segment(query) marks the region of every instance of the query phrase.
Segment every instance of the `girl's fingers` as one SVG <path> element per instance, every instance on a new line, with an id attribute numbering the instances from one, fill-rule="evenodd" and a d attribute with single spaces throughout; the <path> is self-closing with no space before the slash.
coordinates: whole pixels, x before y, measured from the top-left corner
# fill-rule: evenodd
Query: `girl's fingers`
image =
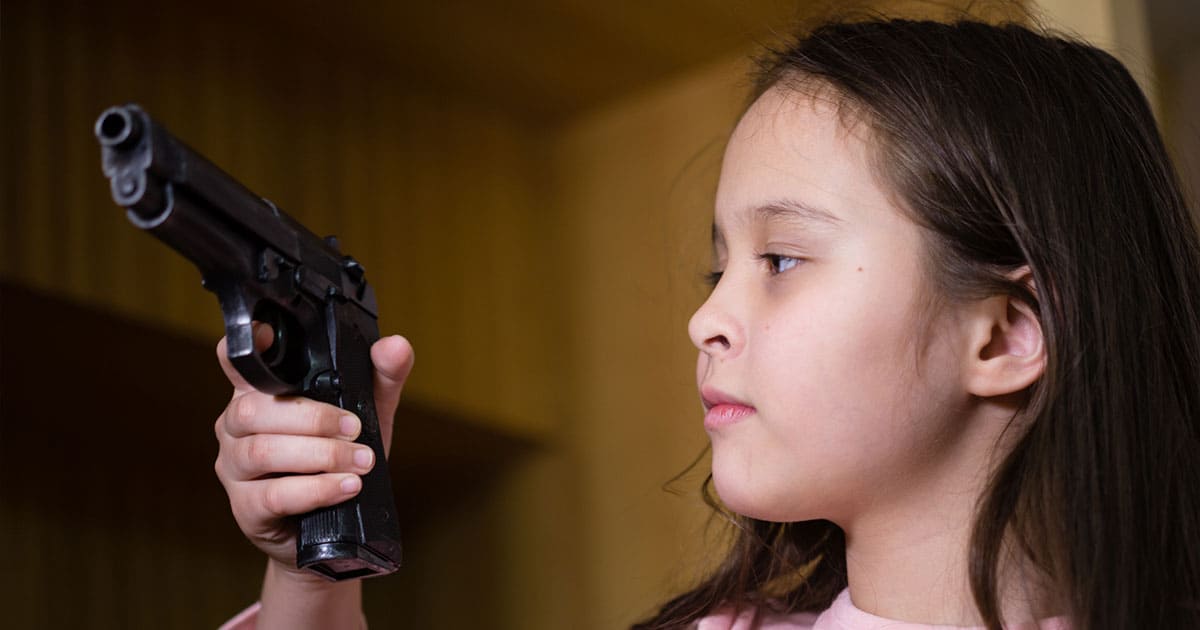
<path id="1" fill-rule="evenodd" d="M 228 458 L 224 447 L 219 453 L 217 466 L 218 472 L 233 481 L 255 480 L 269 475 L 296 473 L 345 472 L 364 474 L 374 467 L 374 454 L 370 447 L 349 442 L 324 438 L 288 435 L 258 434 L 235 440 L 228 450 Z"/>
<path id="2" fill-rule="evenodd" d="M 216 351 L 220 365 L 227 378 L 233 386 L 236 392 L 252 391 L 253 388 L 232 365 L 228 358 L 227 343 L 226 337 L 222 337 L 217 344 Z M 261 353 L 272 345 L 275 333 L 270 325 L 257 322 L 252 322 L 256 350 Z"/>
<path id="3" fill-rule="evenodd" d="M 327 474 L 291 476 L 272 479 L 240 482 L 237 492 L 238 500 L 245 509 L 243 513 L 248 515 L 264 512 L 262 520 L 281 518 L 287 516 L 306 513 L 319 508 L 337 504 L 356 495 L 361 490 L 361 478 L 356 474 L 331 473 Z"/>
<path id="4" fill-rule="evenodd" d="M 218 438 L 222 431 L 230 437 L 241 438 L 256 434 L 289 434 L 352 440 L 358 437 L 361 431 L 361 421 L 352 413 L 332 405 L 301 397 L 281 398 L 257 392 L 247 392 L 235 396 L 218 420 Z"/>
<path id="5" fill-rule="evenodd" d="M 227 341 L 226 337 L 222 337 L 219 341 L 216 347 L 216 352 L 220 366 L 226 377 L 234 388 L 236 392 L 245 391 L 249 391 L 253 389 L 236 369 L 232 365 L 227 356 Z"/>

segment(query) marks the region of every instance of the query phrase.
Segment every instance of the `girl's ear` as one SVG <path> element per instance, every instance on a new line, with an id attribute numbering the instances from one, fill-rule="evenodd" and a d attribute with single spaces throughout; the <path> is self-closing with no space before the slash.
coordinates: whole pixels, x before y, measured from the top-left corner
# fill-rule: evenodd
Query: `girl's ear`
<path id="1" fill-rule="evenodd" d="M 1030 306 L 1009 296 L 994 296 L 975 303 L 968 313 L 966 368 L 964 374 L 966 389 L 972 394 L 982 397 L 994 397 L 1018 392 L 1032 385 L 1044 373 L 1046 358 L 1044 338 L 1039 321 Z M 1013 279 L 1027 284 L 1032 289 L 1032 278 L 1028 268 L 1023 268 L 1014 274 Z"/>

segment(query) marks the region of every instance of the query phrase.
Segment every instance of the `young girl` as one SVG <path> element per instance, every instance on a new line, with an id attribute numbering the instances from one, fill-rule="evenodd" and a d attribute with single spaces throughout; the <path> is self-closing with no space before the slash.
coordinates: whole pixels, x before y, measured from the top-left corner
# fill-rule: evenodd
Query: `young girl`
<path id="1" fill-rule="evenodd" d="M 697 379 L 712 447 L 712 484 L 737 532 L 728 557 L 711 575 L 638 628 L 917 628 L 963 626 L 1103 629 L 1200 628 L 1200 351 L 1200 240 L 1145 100 L 1127 71 L 1111 56 L 1087 45 L 1040 35 L 1019 26 L 877 20 L 824 25 L 765 61 L 754 101 L 732 135 L 725 155 L 715 210 L 713 292 L 688 326 L 699 353 Z M 352 627 L 362 623 L 358 582 L 328 583 L 294 570 L 294 537 L 282 517 L 342 501 L 359 490 L 358 477 L 374 463 L 352 443 L 358 420 L 313 401 L 277 399 L 255 392 L 230 368 L 217 348 L 236 393 L 215 427 L 222 447 L 216 467 L 240 527 L 270 557 L 261 603 L 233 623 L 263 628 Z M 372 348 L 385 437 L 413 356 L 407 342 L 393 336 Z"/>

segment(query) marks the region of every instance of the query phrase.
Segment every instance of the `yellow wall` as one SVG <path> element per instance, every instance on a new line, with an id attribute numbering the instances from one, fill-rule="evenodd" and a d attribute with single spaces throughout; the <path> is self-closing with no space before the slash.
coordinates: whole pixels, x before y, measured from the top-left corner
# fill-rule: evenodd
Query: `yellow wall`
<path id="1" fill-rule="evenodd" d="M 338 234 L 344 250 L 362 261 L 379 296 L 382 332 L 403 331 L 423 353 L 408 392 L 419 400 L 526 435 L 548 432 L 556 419 L 556 295 L 546 291 L 542 245 L 553 240 L 545 233 L 542 172 L 535 134 L 508 116 L 427 92 L 369 63 L 263 35 L 259 25 L 190 14 L 175 5 L 159 5 L 161 13 L 145 13 L 119 4 L 56 1 L 6 4 L 3 41 L 5 65 L 4 113 L 3 147 L 6 170 L 0 221 L 0 275 L 9 280 L 47 290 L 214 342 L 222 333 L 216 299 L 199 287 L 199 276 L 191 265 L 130 225 L 108 195 L 91 126 L 105 106 L 136 101 L 176 135 L 320 234 Z"/>
<path id="2" fill-rule="evenodd" d="M 1200 127 L 1195 120 L 1195 112 L 1200 111 L 1200 37 L 1190 47 L 1177 52 L 1170 66 L 1164 69 L 1164 106 L 1168 147 L 1172 150 L 1176 165 L 1191 200 L 1196 219 L 1200 223 Z"/>
<path id="3" fill-rule="evenodd" d="M 53 0 L 4 4 L 0 50 L 4 65 L 0 141 L 4 167 L 0 206 L 0 279 L 144 323 L 150 329 L 180 332 L 211 348 L 221 333 L 218 307 L 191 266 L 152 238 L 133 229 L 109 197 L 91 127 L 97 115 L 110 104 L 137 101 L 181 138 L 319 234 L 337 233 L 345 250 L 362 261 L 379 295 L 382 331 L 407 334 L 418 350 L 418 365 L 405 396 L 425 408 L 535 443 L 534 454 L 496 479 L 481 479 L 471 502 L 438 515 L 419 532 L 405 531 L 409 566 L 425 569 L 367 583 L 368 605 L 379 628 L 417 619 L 438 620 L 438 627 L 474 627 L 493 618 L 498 628 L 560 628 L 579 612 L 577 494 L 559 433 L 568 421 L 563 306 L 571 301 L 559 279 L 544 133 L 502 112 L 425 90 L 377 63 L 296 41 L 262 23 L 209 14 L 186 5 Z M 62 489 L 36 474 L 25 480 L 45 502 L 29 506 L 0 491 L 0 531 L 24 552 L 11 558 L 0 600 L 14 618 L 35 625 L 60 593 L 85 593 L 79 604 L 100 618 L 99 627 L 199 627 L 254 600 L 256 590 L 230 587 L 258 581 L 263 559 L 245 544 L 240 558 L 194 551 L 170 532 L 147 528 L 137 531 L 139 554 L 127 553 L 128 532 L 61 516 Z M 113 451 L 111 465 L 87 470 L 119 512 L 122 502 L 154 503 L 155 513 L 171 513 L 171 501 L 188 501 L 188 491 L 149 496 L 125 477 L 136 452 Z M 97 399 L 91 417 L 63 419 L 62 432 L 73 431 L 71 422 L 117 425 L 131 410 Z M 132 373 L 151 357 L 89 355 L 85 345 L 73 360 L 114 365 L 116 373 Z M 225 534 L 234 527 L 225 504 L 217 501 L 205 526 Z M 71 541 L 56 554 L 38 552 L 59 536 Z M 179 464 L 208 469 L 212 460 L 188 458 Z M 28 420 L 0 412 L 4 425 Z M 401 416 L 396 441 L 407 438 Z M 22 435 L 4 426 L 0 436 Z"/>
<path id="4" fill-rule="evenodd" d="M 1159 114 L 1158 80 L 1154 73 L 1155 68 L 1149 41 L 1150 36 L 1145 9 L 1145 0 L 1034 0 L 1031 5 L 1041 16 L 1047 25 L 1082 38 L 1114 55 L 1126 66 L 1137 81 L 1155 109 Z"/>
<path id="5" fill-rule="evenodd" d="M 695 351 L 686 335 L 686 321 L 704 296 L 700 276 L 708 270 L 712 196 L 724 143 L 747 96 L 744 55 L 734 60 L 707 67 L 587 116 L 564 128 L 553 145 L 559 184 L 556 200 L 567 219 L 564 235 L 573 250 L 562 259 L 562 270 L 575 289 L 569 312 L 573 335 L 574 408 L 568 428 L 579 468 L 582 502 L 581 560 L 590 629 L 625 626 L 694 578 L 701 530 L 707 515 L 695 492 L 707 471 L 706 465 L 678 484 L 682 497 L 662 492 L 661 484 L 684 469 L 706 444 L 694 379 Z"/>
<path id="6" fill-rule="evenodd" d="M 3 117 L 3 158 L 6 169 L 0 208 L 0 278 L 212 344 L 221 333 L 215 297 L 202 290 L 192 266 L 130 225 L 110 200 L 90 126 L 103 107 L 136 101 L 185 141 L 320 234 L 338 233 L 344 248 L 363 262 L 379 296 L 382 330 L 404 332 L 417 347 L 418 365 L 405 396 L 425 406 L 535 441 L 539 446 L 472 503 L 442 517 L 408 554 L 431 567 L 427 574 L 367 582 L 366 592 L 378 628 L 415 615 L 459 627 L 492 613 L 497 628 L 606 628 L 630 622 L 689 579 L 690 541 L 706 515 L 693 494 L 704 474 L 682 481 L 685 499 L 661 492 L 660 485 L 690 462 L 703 446 L 684 324 L 700 297 L 698 277 L 707 262 L 708 206 L 722 139 L 741 105 L 741 66 L 730 62 L 707 68 L 559 127 L 536 128 L 503 113 L 416 87 L 368 60 L 352 60 L 262 31 L 262 26 L 164 5 L 149 13 L 130 5 L 55 1 L 5 5 Z M 138 608 L 143 625 L 182 605 L 177 590 L 185 585 L 195 606 L 235 609 L 255 594 L 222 589 L 221 570 L 246 571 L 217 559 L 203 574 L 174 571 L 174 589 L 158 599 L 150 564 L 121 579 L 120 598 L 144 588 L 154 603 L 100 598 L 109 606 Z M 56 517 L 5 504 L 2 513 L 26 535 L 73 528 Z M 65 572 L 27 583 L 89 593 L 98 583 L 87 575 Z M 146 531 L 173 568 L 187 567 L 187 551 Z M 226 505 L 214 505 L 213 527 L 231 528 Z M 96 418 L 119 418 L 122 412 L 97 401 Z M 84 530 L 95 547 L 106 547 L 105 532 Z M 188 628 L 189 614 L 179 613 L 169 625 Z M 482 538 L 489 557 L 469 553 Z M 135 357 L 104 357 L 121 365 Z"/>

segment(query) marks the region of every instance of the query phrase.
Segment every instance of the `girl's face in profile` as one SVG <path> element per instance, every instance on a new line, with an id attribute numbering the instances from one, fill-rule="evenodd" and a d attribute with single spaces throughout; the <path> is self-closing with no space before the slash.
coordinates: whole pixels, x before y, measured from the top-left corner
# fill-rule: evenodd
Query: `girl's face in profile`
<path id="1" fill-rule="evenodd" d="M 713 483 L 722 499 L 733 511 L 763 520 L 792 521 L 825 518 L 843 525 L 869 508 L 875 514 L 901 502 L 921 485 L 937 484 L 939 467 L 952 458 L 963 427 L 954 418 L 970 399 L 961 384 L 956 349 L 965 345 L 943 315 L 934 320 L 924 298 L 932 290 L 924 275 L 922 231 L 900 211 L 870 169 L 868 126 L 841 122 L 833 104 L 775 87 L 759 98 L 736 127 L 726 151 L 715 207 L 714 244 L 719 283 L 689 323 L 689 334 L 699 349 L 697 376 L 707 413 L 704 421 L 712 442 Z"/>

